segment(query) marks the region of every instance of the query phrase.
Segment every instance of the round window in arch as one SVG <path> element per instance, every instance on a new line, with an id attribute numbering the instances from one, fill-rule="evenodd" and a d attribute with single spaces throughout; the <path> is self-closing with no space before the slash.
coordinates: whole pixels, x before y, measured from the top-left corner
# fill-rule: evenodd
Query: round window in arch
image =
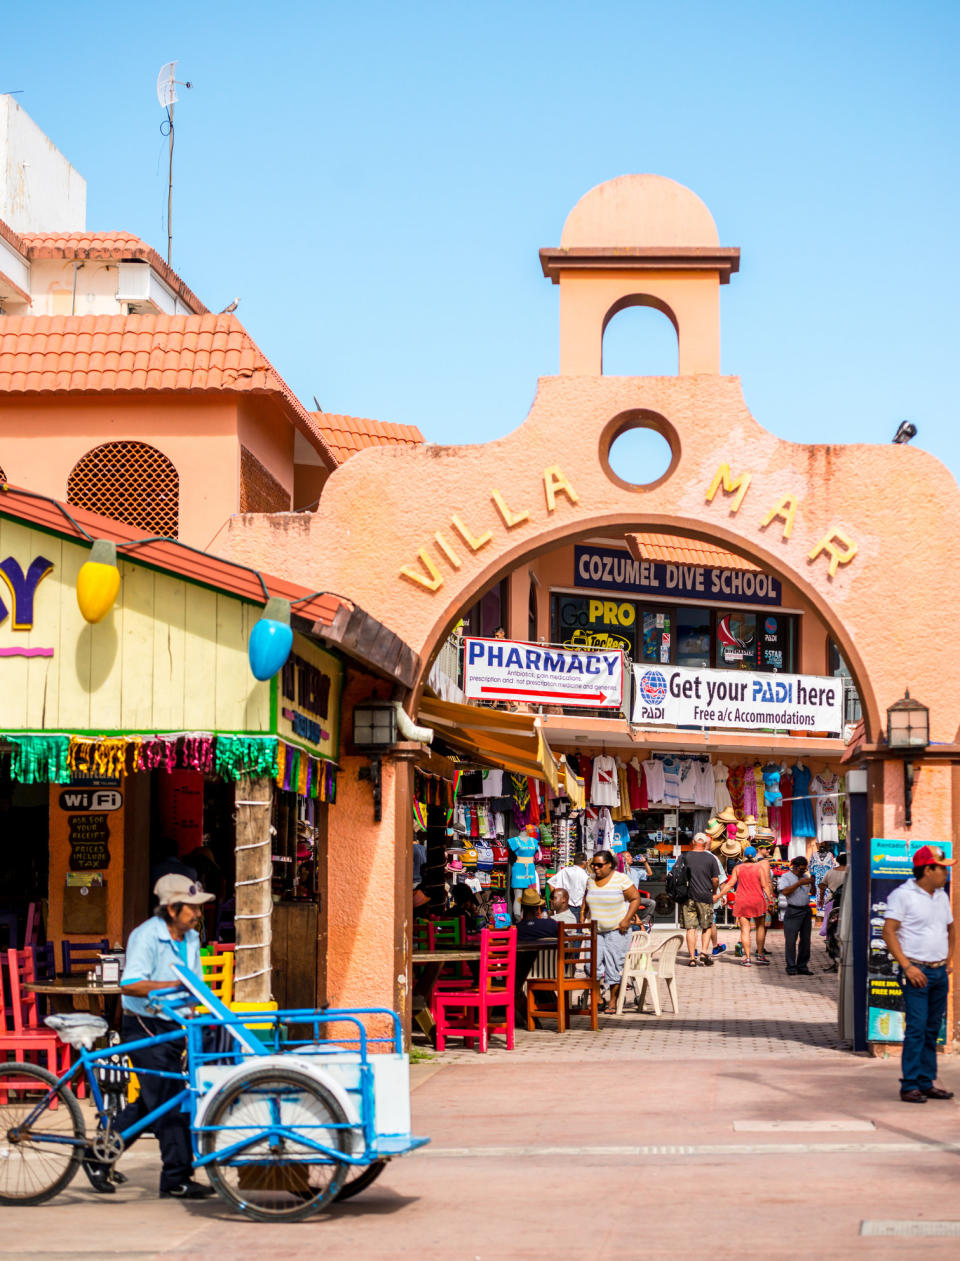
<path id="1" fill-rule="evenodd" d="M 71 505 L 89 510 L 139 528 L 150 534 L 177 538 L 179 518 L 179 478 L 175 467 L 163 453 L 148 444 L 132 441 L 109 442 L 90 451 L 75 465 L 68 478 L 67 500 Z"/>

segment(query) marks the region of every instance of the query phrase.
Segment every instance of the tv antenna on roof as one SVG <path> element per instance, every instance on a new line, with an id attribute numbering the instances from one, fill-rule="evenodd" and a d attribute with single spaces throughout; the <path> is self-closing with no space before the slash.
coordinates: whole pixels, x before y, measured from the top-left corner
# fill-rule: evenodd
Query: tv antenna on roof
<path id="1" fill-rule="evenodd" d="M 160 105 L 166 110 L 167 119 L 161 126 L 161 133 L 169 137 L 168 186 L 168 238 L 167 265 L 171 265 L 172 247 L 172 201 L 173 179 L 174 125 L 173 105 L 178 101 L 176 86 L 183 86 L 188 89 L 192 88 L 192 83 L 188 81 L 180 81 L 176 79 L 177 60 L 164 64 L 159 73 L 157 81 L 157 94 Z"/>

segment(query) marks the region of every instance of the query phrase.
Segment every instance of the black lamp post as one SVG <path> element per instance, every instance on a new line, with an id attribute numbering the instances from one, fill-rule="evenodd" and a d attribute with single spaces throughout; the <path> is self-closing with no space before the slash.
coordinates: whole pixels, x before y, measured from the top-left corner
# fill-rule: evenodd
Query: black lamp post
<path id="1" fill-rule="evenodd" d="M 910 697 L 908 688 L 904 697 L 889 707 L 887 711 L 888 726 L 887 733 L 888 748 L 901 754 L 904 759 L 904 789 L 905 827 L 912 826 L 912 794 L 915 770 L 913 755 L 922 753 L 929 743 L 929 708 Z"/>

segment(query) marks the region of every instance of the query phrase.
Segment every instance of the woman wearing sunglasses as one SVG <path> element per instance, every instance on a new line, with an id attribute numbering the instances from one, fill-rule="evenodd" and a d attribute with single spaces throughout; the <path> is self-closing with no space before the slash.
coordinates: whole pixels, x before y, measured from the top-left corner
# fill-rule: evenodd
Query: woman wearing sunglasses
<path id="1" fill-rule="evenodd" d="M 640 893 L 628 876 L 616 870 L 616 857 L 607 849 L 594 854 L 590 864 L 590 874 L 585 895 L 586 919 L 597 923 L 598 974 L 609 991 L 601 1004 L 602 1011 L 616 1006 L 623 966 L 632 935 L 630 924 L 640 907 Z"/>

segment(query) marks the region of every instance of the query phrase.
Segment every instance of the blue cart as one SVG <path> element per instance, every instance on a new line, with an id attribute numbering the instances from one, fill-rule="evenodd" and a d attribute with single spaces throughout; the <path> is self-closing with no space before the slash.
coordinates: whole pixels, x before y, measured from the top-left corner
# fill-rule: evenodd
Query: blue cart
<path id="1" fill-rule="evenodd" d="M 232 1013 L 197 975 L 178 965 L 180 987 L 152 993 L 151 1001 L 173 1024 L 171 1033 L 93 1050 L 93 1040 L 107 1031 L 105 1021 L 83 1014 L 46 1018 L 80 1052 L 70 1071 L 59 1078 L 34 1064 L 0 1064 L 0 1204 L 41 1204 L 66 1188 L 86 1158 L 112 1167 L 129 1142 L 171 1108 L 181 1108 L 189 1114 L 195 1166 L 204 1169 L 222 1199 L 249 1217 L 270 1221 L 300 1219 L 364 1189 L 378 1177 L 388 1161 L 428 1142 L 410 1134 L 409 1067 L 397 1014 L 387 1009 L 297 1010 Z M 127 1087 L 132 1070 L 126 1057 L 131 1051 L 163 1041 L 185 1041 L 182 1091 L 123 1131 L 113 1125 Z M 96 1117 L 88 1136 L 83 1110 L 70 1086 L 85 1076 Z"/>

